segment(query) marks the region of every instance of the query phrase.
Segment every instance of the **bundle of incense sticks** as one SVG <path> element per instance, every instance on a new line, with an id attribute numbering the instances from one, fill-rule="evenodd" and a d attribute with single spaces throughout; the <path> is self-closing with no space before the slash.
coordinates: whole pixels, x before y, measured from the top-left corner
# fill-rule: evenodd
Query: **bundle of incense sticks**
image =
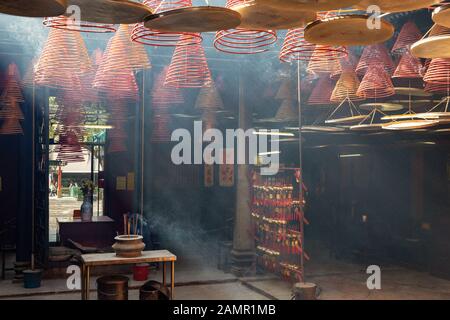
<path id="1" fill-rule="evenodd" d="M 143 216 L 137 213 L 135 214 L 125 213 L 127 214 L 123 214 L 123 234 L 126 235 L 143 235 Z"/>

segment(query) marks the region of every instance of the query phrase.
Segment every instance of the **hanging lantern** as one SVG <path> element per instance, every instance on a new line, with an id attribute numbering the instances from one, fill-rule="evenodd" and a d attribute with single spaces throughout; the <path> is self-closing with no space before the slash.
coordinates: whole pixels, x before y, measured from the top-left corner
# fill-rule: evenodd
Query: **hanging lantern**
<path id="1" fill-rule="evenodd" d="M 82 32 L 91 33 L 112 33 L 116 31 L 115 25 L 111 24 L 107 24 L 97 23 L 93 22 L 79 21 L 74 18 L 63 16 L 58 16 L 56 17 L 46 17 L 43 22 L 44 26 L 54 28 L 60 29 L 68 31 Z"/>
<path id="2" fill-rule="evenodd" d="M 268 47 L 277 41 L 277 36 L 275 31 L 271 30 L 255 30 L 240 28 L 228 30 L 221 30 L 216 33 L 214 41 L 214 47 L 219 51 L 232 54 L 256 54 L 268 51 Z M 246 0 L 227 0 L 226 8 L 232 9 L 235 7 L 245 5 Z"/>
<path id="3" fill-rule="evenodd" d="M 184 38 L 184 35 L 180 41 L 180 45 L 176 47 L 170 64 L 167 73 L 165 81 L 165 85 L 181 88 L 194 88 L 211 86 L 212 81 L 210 72 L 203 47 L 199 44 L 186 46 L 184 42 L 189 40 Z"/>
<path id="4" fill-rule="evenodd" d="M 329 105 L 334 86 L 333 80 L 328 75 L 324 75 L 319 78 L 308 100 L 308 105 Z"/>
<path id="5" fill-rule="evenodd" d="M 407 21 L 403 26 L 401 30 L 391 51 L 392 52 L 398 54 L 402 54 L 410 50 L 411 45 L 422 38 L 422 34 L 415 23 L 412 21 Z"/>
<path id="6" fill-rule="evenodd" d="M 389 75 L 386 71 L 384 66 L 380 64 L 371 64 L 358 89 L 357 95 L 364 98 L 374 98 L 374 99 L 387 97 L 391 96 L 395 94 L 395 90 Z"/>
<path id="7" fill-rule="evenodd" d="M 174 46 L 181 45 L 179 41 L 182 37 L 186 40 L 181 44 L 186 45 L 195 44 L 200 44 L 203 39 L 199 33 L 191 33 L 165 32 L 149 29 L 144 26 L 144 23 L 138 23 L 133 28 L 131 36 L 131 40 L 138 43 L 151 46 Z M 165 11 L 191 7 L 192 5 L 192 0 L 144 0 L 143 4 L 150 8 L 156 15 Z"/>

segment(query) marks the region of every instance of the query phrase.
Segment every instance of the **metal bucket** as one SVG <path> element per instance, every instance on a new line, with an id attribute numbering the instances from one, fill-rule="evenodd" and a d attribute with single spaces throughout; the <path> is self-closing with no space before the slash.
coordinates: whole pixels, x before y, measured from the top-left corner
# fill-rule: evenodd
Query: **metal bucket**
<path id="1" fill-rule="evenodd" d="M 98 300 L 128 300 L 128 284 L 129 280 L 128 277 L 119 275 L 114 275 L 110 276 L 104 276 L 97 279 L 97 288 Z"/>
<path id="2" fill-rule="evenodd" d="M 169 300 L 169 296 L 170 296 L 168 288 L 163 286 L 162 284 L 156 281 L 147 281 L 140 289 L 140 300 Z"/>

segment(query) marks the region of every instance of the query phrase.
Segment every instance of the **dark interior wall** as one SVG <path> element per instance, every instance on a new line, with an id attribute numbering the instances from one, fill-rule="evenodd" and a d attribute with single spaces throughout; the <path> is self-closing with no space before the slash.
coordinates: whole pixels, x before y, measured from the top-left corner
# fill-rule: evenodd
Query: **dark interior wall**
<path id="1" fill-rule="evenodd" d="M 379 146 L 348 149 L 336 146 L 322 149 L 310 149 L 305 151 L 305 179 L 309 190 L 308 194 L 307 215 L 311 223 L 307 230 L 306 239 L 321 241 L 332 253 L 339 257 L 353 257 L 361 255 L 383 262 L 394 262 L 432 271 L 438 268 L 441 274 L 448 272 L 448 263 L 450 256 L 448 231 L 450 226 L 450 208 L 448 198 L 448 177 L 447 170 L 448 152 L 445 147 L 433 146 L 427 147 L 413 146 L 409 147 Z M 341 158 L 340 155 L 361 154 L 361 156 Z M 367 222 L 363 223 L 362 215 L 367 215 Z"/>

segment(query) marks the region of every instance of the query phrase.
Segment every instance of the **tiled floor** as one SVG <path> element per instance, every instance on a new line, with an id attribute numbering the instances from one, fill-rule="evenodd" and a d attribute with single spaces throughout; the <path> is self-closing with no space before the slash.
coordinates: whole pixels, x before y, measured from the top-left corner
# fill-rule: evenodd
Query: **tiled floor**
<path id="1" fill-rule="evenodd" d="M 320 299 L 395 299 L 450 299 L 450 281 L 433 277 L 428 274 L 398 267 L 382 267 L 382 290 L 368 290 L 366 285 L 367 275 L 365 271 L 365 267 L 336 260 L 327 260 L 308 263 L 307 274 L 307 281 L 316 283 L 320 289 Z M 211 264 L 203 265 L 193 263 L 185 264 L 179 263 L 176 268 L 176 280 L 175 299 L 188 300 L 207 299 L 205 300 L 234 299 L 264 300 L 271 297 L 285 300 L 291 298 L 291 285 L 270 275 L 262 277 L 238 278 L 217 269 Z M 23 289 L 21 284 L 14 284 L 9 280 L 0 282 L 0 299 L 21 299 L 76 300 L 80 298 L 80 293 L 67 290 L 65 279 L 55 279 L 51 280 L 44 280 L 40 289 Z M 142 283 L 131 280 L 130 285 L 129 299 L 138 299 L 138 288 Z M 159 281 L 161 275 L 155 271 L 150 277 Z M 96 299 L 96 292 L 91 291 L 91 299 Z M 95 286 L 95 277 L 92 281 L 92 286 Z"/>

